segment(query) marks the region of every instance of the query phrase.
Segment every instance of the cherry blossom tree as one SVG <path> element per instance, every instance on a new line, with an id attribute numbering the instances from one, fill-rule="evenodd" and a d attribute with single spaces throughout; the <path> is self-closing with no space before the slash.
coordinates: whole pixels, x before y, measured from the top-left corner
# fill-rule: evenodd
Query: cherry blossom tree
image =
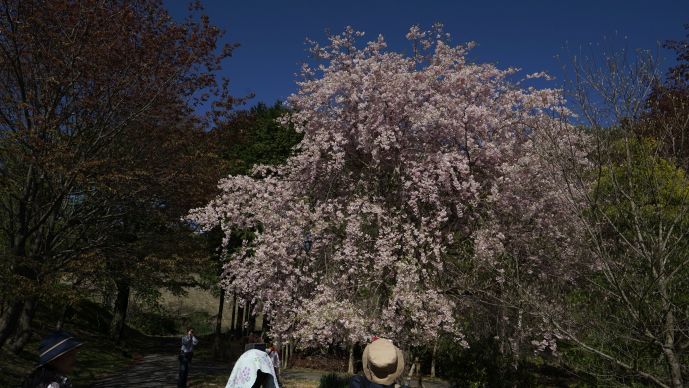
<path id="1" fill-rule="evenodd" d="M 569 215 L 558 203 L 566 199 L 547 168 L 547 152 L 540 137 L 566 139 L 573 129 L 559 118 L 566 114 L 559 91 L 525 86 L 536 74 L 517 80 L 517 69 L 502 70 L 493 65 L 468 62 L 466 55 L 474 44 L 452 45 L 438 24 L 429 32 L 413 26 L 407 35 L 413 49 L 411 56 L 388 50 L 382 35 L 360 47 L 362 33 L 348 27 L 342 34 L 330 36 L 325 46 L 313 41 L 311 50 L 318 62 L 304 66 L 298 92 L 289 98 L 290 112 L 280 120 L 305 135 L 283 167 L 256 166 L 251 176 L 230 176 L 218 183 L 222 193 L 205 207 L 192 210 L 187 218 L 205 231 L 220 225 L 228 238 L 235 229 L 253 229 L 254 237 L 233 253 L 225 269 L 224 288 L 261 303 L 263 313 L 271 319 L 272 335 L 297 340 L 302 347 L 364 343 L 373 335 L 387 336 L 403 347 L 432 344 L 442 333 L 466 346 L 461 319 L 468 306 L 460 297 L 477 277 L 474 271 L 489 269 L 491 283 L 499 284 L 505 273 L 504 257 L 518 257 L 531 263 L 532 272 L 560 260 L 542 244 L 539 250 L 527 251 L 528 240 L 537 236 L 553 245 L 564 239 L 563 230 L 549 226 L 562 223 Z M 305 238 L 313 243 L 304 249 Z"/>

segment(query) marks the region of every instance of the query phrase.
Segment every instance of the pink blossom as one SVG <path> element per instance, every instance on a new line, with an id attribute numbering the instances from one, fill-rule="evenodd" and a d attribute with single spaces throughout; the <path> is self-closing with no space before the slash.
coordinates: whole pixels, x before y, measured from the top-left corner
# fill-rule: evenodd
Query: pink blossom
<path id="1" fill-rule="evenodd" d="M 449 290 L 462 286 L 461 279 L 451 276 L 450 251 L 466 241 L 473 241 L 473 252 L 466 253 L 477 268 L 492 271 L 504 282 L 505 272 L 501 258 L 508 254 L 554 261 L 528 248 L 530 239 L 558 240 L 564 231 L 551 228 L 565 213 L 557 204 L 563 199 L 540 149 L 539 135 L 560 136 L 570 129 L 553 117 L 562 112 L 560 91 L 551 89 L 523 89 L 509 80 L 514 69 L 501 70 L 492 65 L 471 63 L 465 57 L 470 45 L 449 46 L 439 26 L 432 33 L 413 26 L 407 36 L 411 41 L 427 39 L 412 57 L 387 50 L 382 37 L 357 49 L 362 34 L 348 27 L 343 34 L 331 36 L 325 47 L 313 42 L 312 52 L 325 61 L 322 65 L 304 66 L 298 92 L 288 98 L 292 112 L 279 120 L 305 135 L 286 165 L 272 168 L 257 165 L 252 176 L 231 176 L 218 183 L 222 193 L 205 207 L 190 211 L 189 218 L 207 230 L 220 224 L 227 237 L 236 228 L 256 228 L 256 238 L 232 253 L 225 270 L 225 288 L 259 304 L 271 320 L 273 335 L 296 340 L 303 346 L 367 342 L 373 332 L 406 346 L 428 343 L 442 334 L 449 334 L 467 346 L 458 321 L 463 308 Z M 315 237 L 310 252 L 302 250 L 303 236 L 307 230 Z"/>

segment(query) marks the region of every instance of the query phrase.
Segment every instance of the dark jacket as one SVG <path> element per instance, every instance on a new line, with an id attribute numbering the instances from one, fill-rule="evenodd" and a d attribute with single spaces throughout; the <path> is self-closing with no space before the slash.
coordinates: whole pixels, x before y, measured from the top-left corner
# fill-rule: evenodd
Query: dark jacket
<path id="1" fill-rule="evenodd" d="M 352 376 L 350 383 L 349 388 L 389 388 L 394 387 L 394 384 L 390 385 L 383 385 L 372 382 L 368 380 L 363 376 L 359 375 Z"/>
<path id="2" fill-rule="evenodd" d="M 24 388 L 72 388 L 73 386 L 67 377 L 63 376 L 53 369 L 48 366 L 43 366 L 36 369 L 24 382 L 22 386 Z"/>

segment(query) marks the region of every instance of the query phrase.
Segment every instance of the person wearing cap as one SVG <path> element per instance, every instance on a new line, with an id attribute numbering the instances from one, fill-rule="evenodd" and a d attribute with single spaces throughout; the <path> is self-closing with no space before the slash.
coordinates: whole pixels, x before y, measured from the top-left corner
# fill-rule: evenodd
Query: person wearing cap
<path id="1" fill-rule="evenodd" d="M 36 368 L 24 382 L 23 388 L 71 388 L 72 384 L 66 376 L 73 370 L 76 364 L 76 355 L 78 348 L 84 344 L 69 333 L 62 331 L 58 331 L 52 333 L 44 338 L 39 345 L 39 362 Z"/>
<path id="2" fill-rule="evenodd" d="M 356 375 L 351 379 L 349 388 L 381 388 L 394 387 L 395 382 L 399 376 L 403 373 L 404 367 L 404 359 L 402 351 L 399 349 L 388 339 L 378 338 L 366 346 L 363 352 L 362 359 L 362 365 L 364 376 Z"/>

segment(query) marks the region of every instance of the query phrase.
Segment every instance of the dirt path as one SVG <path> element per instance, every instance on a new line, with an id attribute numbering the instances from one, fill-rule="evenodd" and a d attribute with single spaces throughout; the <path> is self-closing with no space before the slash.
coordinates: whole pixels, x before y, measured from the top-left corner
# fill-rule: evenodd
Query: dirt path
<path id="1" fill-rule="evenodd" d="M 146 355 L 137 357 L 138 361 L 126 368 L 111 376 L 98 380 L 89 387 L 96 388 L 115 388 L 138 387 L 145 388 L 176 387 L 179 364 L 175 354 L 179 339 L 170 337 L 151 337 L 140 343 L 136 343 L 134 347 Z M 224 387 L 233 366 L 228 364 L 202 360 L 195 357 L 190 368 L 189 387 Z M 325 371 L 306 369 L 290 369 L 282 371 L 283 380 L 288 381 L 284 388 L 299 387 L 317 387 L 322 375 L 329 373 Z M 424 388 L 446 388 L 450 386 L 445 382 L 438 380 L 424 380 Z M 412 381 L 411 387 L 416 387 L 416 382 Z"/>
<path id="2" fill-rule="evenodd" d="M 178 363 L 176 357 L 168 355 L 152 354 L 145 356 L 142 360 L 131 367 L 113 376 L 100 380 L 90 386 L 94 388 L 109 388 L 140 387 L 145 388 L 176 387 L 177 379 Z M 196 377 L 202 376 L 206 377 L 210 375 L 217 376 L 218 384 L 204 385 L 202 386 L 223 386 L 231 371 L 229 367 L 216 364 L 215 365 L 199 361 L 192 364 L 189 382 L 189 387 L 199 386 L 194 383 Z M 302 386 L 300 382 L 308 383 L 303 386 L 310 386 L 317 387 L 322 376 L 329 372 L 314 370 L 299 369 L 283 371 L 282 377 L 294 383 L 285 385 L 285 387 L 290 388 L 290 385 Z M 438 380 L 424 380 L 424 388 L 446 388 L 450 386 L 445 382 Z M 415 380 L 410 387 L 416 387 Z"/>
<path id="3" fill-rule="evenodd" d="M 287 370 L 282 372 L 282 377 L 287 380 L 294 382 L 304 382 L 315 383 L 314 386 L 318 386 L 318 383 L 323 375 L 328 374 L 329 372 L 317 370 L 305 369 L 296 369 L 292 370 Z M 437 379 L 424 379 L 423 384 L 425 388 L 447 388 L 450 386 L 447 382 Z M 411 381 L 410 388 L 417 387 L 417 381 Z M 286 384 L 284 388 L 290 388 L 290 384 Z"/>
<path id="4" fill-rule="evenodd" d="M 123 371 L 115 375 L 102 379 L 91 385 L 92 388 L 108 388 L 131 387 L 153 388 L 154 387 L 176 387 L 177 381 L 177 376 L 179 364 L 177 358 L 168 354 L 163 355 L 159 354 L 151 354 L 146 356 L 140 361 Z M 206 374 L 218 375 L 223 374 L 229 375 L 230 371 L 227 366 L 215 364 L 211 364 L 201 361 L 193 361 L 191 366 L 189 382 L 191 387 L 193 387 L 194 377 Z"/>

